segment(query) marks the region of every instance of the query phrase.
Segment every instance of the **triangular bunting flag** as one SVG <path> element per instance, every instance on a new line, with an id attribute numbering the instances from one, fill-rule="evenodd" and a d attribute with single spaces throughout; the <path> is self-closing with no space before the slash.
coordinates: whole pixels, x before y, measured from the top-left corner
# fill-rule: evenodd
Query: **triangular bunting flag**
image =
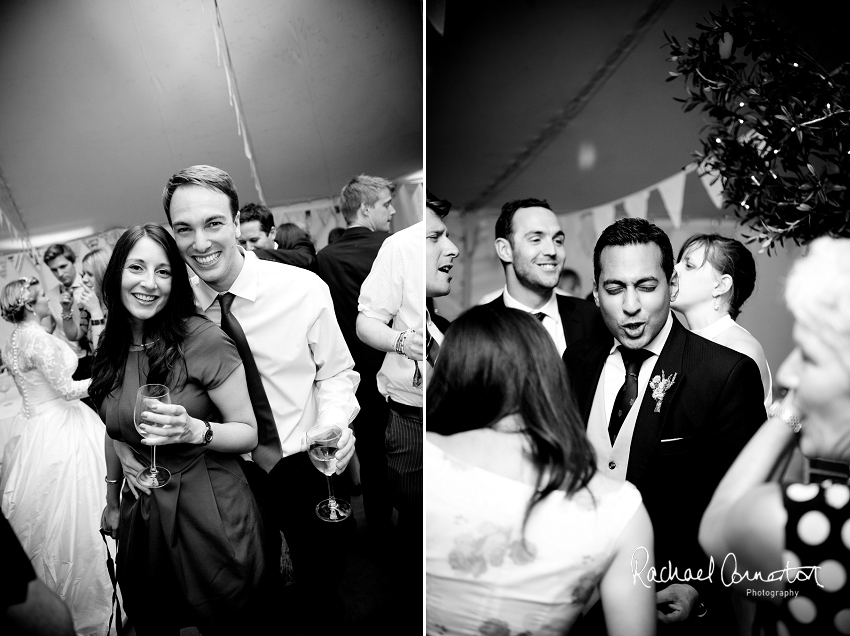
<path id="1" fill-rule="evenodd" d="M 650 191 L 649 189 L 637 192 L 623 199 L 623 205 L 625 212 L 628 217 L 633 217 L 647 219 L 648 202 Z"/>
<path id="2" fill-rule="evenodd" d="M 675 228 L 679 228 L 681 225 L 682 212 L 684 195 L 685 183 L 688 172 L 683 170 L 657 184 L 657 188 L 664 204 L 667 212 Z"/>
<path id="3" fill-rule="evenodd" d="M 723 185 L 719 173 L 711 171 L 712 172 L 704 172 L 700 174 L 700 179 L 706 191 L 716 208 L 720 209 L 724 206 L 723 189 Z"/>
<path id="4" fill-rule="evenodd" d="M 604 230 L 615 221 L 615 206 L 612 204 L 607 204 L 592 209 L 591 212 L 593 217 L 594 227 L 597 238 Z"/>

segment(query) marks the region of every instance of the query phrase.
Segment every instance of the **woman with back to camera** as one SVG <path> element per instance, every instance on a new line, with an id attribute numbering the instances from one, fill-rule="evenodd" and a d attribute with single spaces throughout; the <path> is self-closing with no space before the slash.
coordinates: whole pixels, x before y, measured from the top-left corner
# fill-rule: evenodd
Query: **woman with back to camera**
<path id="1" fill-rule="evenodd" d="M 738 573 L 776 573 L 772 582 L 744 580 L 739 587 L 758 600 L 777 592 L 790 595 L 769 597 L 759 610 L 758 622 L 766 634 L 850 634 L 850 489 L 846 483 L 780 484 L 774 480 L 797 445 L 803 455 L 850 463 L 850 240 L 822 238 L 811 243 L 809 255 L 797 260 L 788 277 L 785 300 L 795 320 L 793 331 L 794 348 L 778 370 L 777 383 L 789 389 L 786 397 L 771 408 L 768 420 L 751 439 L 718 486 L 701 522 L 700 543 L 719 566 L 732 552 Z M 787 574 L 778 575 L 787 566 Z"/>
<path id="2" fill-rule="evenodd" d="M 187 270 L 172 236 L 159 225 L 149 224 L 128 229 L 117 241 L 103 283 L 103 295 L 109 317 L 94 363 L 91 397 L 107 427 L 108 490 L 102 524 L 119 540 L 117 567 L 125 607 L 138 635 L 177 633 L 181 627 L 195 625 L 204 634 L 252 633 L 264 565 L 261 521 L 258 507 L 246 480 L 238 455 L 252 450 L 257 444 L 256 424 L 247 389 L 244 368 L 234 345 L 216 324 L 196 314 Z M 135 475 L 129 474 L 119 503 L 121 468 L 115 446 L 128 445 L 142 464 L 149 465 L 152 445 L 157 445 L 156 463 L 171 472 L 171 480 L 161 488 L 143 487 Z M 152 383 L 165 384 L 171 391 L 171 403 L 150 403 L 142 414 L 144 440 L 134 426 L 134 408 L 138 387 Z"/>
<path id="3" fill-rule="evenodd" d="M 570 630 L 598 585 L 610 636 L 655 634 L 656 616 L 654 583 L 633 582 L 631 560 L 634 554 L 646 570 L 653 565 L 653 532 L 638 491 L 629 483 L 620 483 L 595 472 L 595 459 L 573 402 L 566 372 L 549 335 L 532 315 L 514 310 L 496 312 L 486 306 L 474 307 L 452 323 L 444 341 L 427 391 L 426 478 L 426 630 L 428 634 L 470 635 L 489 634 L 563 634 Z"/>
<path id="4" fill-rule="evenodd" d="M 81 276 L 83 287 L 80 297 L 80 326 L 72 321 L 63 321 L 63 328 L 69 340 L 78 340 L 84 336 L 90 344 L 92 351 L 96 349 L 105 326 L 106 313 L 101 290 L 103 278 L 111 256 L 111 250 L 100 248 L 96 248 L 85 255 L 82 260 L 82 272 Z"/>
<path id="5" fill-rule="evenodd" d="M 670 306 L 684 315 L 692 332 L 748 356 L 757 363 L 762 377 L 765 405 L 769 406 L 772 400 L 772 378 L 763 349 L 758 340 L 736 322 L 742 306 L 752 293 L 756 279 L 756 265 L 751 253 L 740 241 L 715 234 L 697 234 L 687 239 L 680 250 L 675 268 L 679 279 L 679 294 Z"/>
<path id="6" fill-rule="evenodd" d="M 0 490 L 2 509 L 30 560 L 37 576 L 49 589 L 57 593 L 70 610 L 77 634 L 105 634 L 110 614 L 111 585 L 106 566 L 106 548 L 98 533 L 100 508 L 107 488 L 103 481 L 106 469 L 103 453 L 104 426 L 95 413 L 79 401 L 88 393 L 90 380 L 72 381 L 79 360 L 69 345 L 42 329 L 40 321 L 50 314 L 47 297 L 37 278 L 22 279 L 6 284 L 0 297 L 3 318 L 16 325 L 2 352 L 22 397 L 21 412 L 13 420 L 2 463 L 3 471 Z M 0 577 L 6 555 L 0 554 Z"/>

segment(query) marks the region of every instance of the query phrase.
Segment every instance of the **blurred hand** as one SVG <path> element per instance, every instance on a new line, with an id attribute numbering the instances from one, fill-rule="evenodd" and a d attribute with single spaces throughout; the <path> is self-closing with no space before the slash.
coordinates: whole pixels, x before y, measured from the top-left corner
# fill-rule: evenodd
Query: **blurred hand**
<path id="1" fill-rule="evenodd" d="M 79 303 L 80 308 L 86 309 L 91 315 L 102 315 L 98 298 L 93 290 L 87 287 L 83 286 L 82 290 L 80 294 Z"/>
<path id="2" fill-rule="evenodd" d="M 200 420 L 190 417 L 183 406 L 175 404 L 166 404 L 152 398 L 148 403 L 148 409 L 141 414 L 143 423 L 140 427 L 148 434 L 141 442 L 146 445 L 163 445 L 179 443 L 190 443 L 197 444 L 201 442 L 206 428 L 205 424 Z"/>
<path id="3" fill-rule="evenodd" d="M 64 312 L 70 311 L 74 300 L 73 292 L 69 290 L 67 291 L 63 291 L 60 295 L 60 304 Z"/>
<path id="4" fill-rule="evenodd" d="M 137 500 L 139 490 L 150 496 L 150 489 L 140 484 L 137 477 L 139 472 L 146 468 L 136 457 L 130 446 L 123 442 L 117 440 L 113 440 L 113 446 L 122 465 L 124 475 L 133 494 Z"/>
<path id="5" fill-rule="evenodd" d="M 656 593 L 656 599 L 657 605 L 665 605 L 671 610 L 666 613 L 658 609 L 657 614 L 658 622 L 667 623 L 673 623 L 687 620 L 698 605 L 699 594 L 692 586 L 685 584 L 672 584 Z"/>
<path id="6" fill-rule="evenodd" d="M 414 360 L 421 361 L 424 359 L 424 327 L 415 331 L 406 338 L 404 342 L 404 352 L 407 357 Z"/>
<path id="7" fill-rule="evenodd" d="M 353 457 L 356 439 L 352 431 L 348 428 L 342 428 L 342 434 L 339 441 L 339 445 L 335 457 L 337 464 L 336 475 L 342 474 L 346 467 Z"/>
<path id="8" fill-rule="evenodd" d="M 120 507 L 107 505 L 102 513 L 101 524 L 101 528 L 107 531 L 112 538 L 117 540 L 118 538 L 120 519 Z"/>

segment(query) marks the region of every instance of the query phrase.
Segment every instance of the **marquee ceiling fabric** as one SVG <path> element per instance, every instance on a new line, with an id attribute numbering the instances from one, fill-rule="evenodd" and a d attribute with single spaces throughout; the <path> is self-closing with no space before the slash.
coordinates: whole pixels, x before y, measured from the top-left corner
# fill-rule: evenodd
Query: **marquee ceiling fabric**
<path id="1" fill-rule="evenodd" d="M 81 228 L 96 232 L 143 222 L 164 222 L 159 196 L 169 176 L 182 167 L 200 163 L 214 164 L 232 174 L 242 203 L 259 200 L 231 99 L 237 87 L 265 201 L 269 207 L 335 195 L 352 176 L 362 173 L 398 178 L 422 168 L 422 8 L 418 0 L 217 0 L 236 83 L 229 87 L 224 65 L 224 42 L 216 38 L 216 3 L 212 0 L 77 0 L 71 2 L 22 0 L 4 3 L 0 23 L 0 169 L 3 179 L 0 206 L 17 228 L 34 236 Z M 9 228 L 0 224 L 0 240 L 9 236 Z"/>
<path id="2" fill-rule="evenodd" d="M 664 31 L 683 41 L 699 32 L 695 24 L 707 20 L 710 12 L 719 10 L 723 0 L 539 0 L 532 2 L 489 3 L 479 0 L 445 1 L 445 13 L 439 16 L 442 36 L 432 22 L 427 25 L 427 179 L 429 191 L 463 209 L 496 213 L 504 201 L 530 197 L 545 198 L 559 214 L 587 210 L 641 192 L 677 173 L 691 162 L 705 118 L 699 111 L 684 113 L 675 98 L 686 94 L 682 81 L 665 82 L 674 67 L 665 44 Z M 844 41 L 835 29 L 837 15 L 830 14 L 833 3 L 816 1 L 805 4 L 782 1 L 768 3 L 780 19 L 822 39 Z M 716 217 L 719 210 L 695 177 L 686 183 L 681 219 Z M 667 218 L 668 211 L 660 197 L 649 197 L 648 218 Z"/>

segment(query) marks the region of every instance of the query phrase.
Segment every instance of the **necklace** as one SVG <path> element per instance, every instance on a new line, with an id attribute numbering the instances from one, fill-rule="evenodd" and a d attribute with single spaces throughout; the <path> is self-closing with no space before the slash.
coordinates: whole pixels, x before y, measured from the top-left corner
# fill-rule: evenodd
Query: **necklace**
<path id="1" fill-rule="evenodd" d="M 131 341 L 131 345 L 135 347 L 138 347 L 144 350 L 154 345 L 154 344 L 158 342 L 158 339 L 151 342 L 145 343 L 132 343 Z"/>

